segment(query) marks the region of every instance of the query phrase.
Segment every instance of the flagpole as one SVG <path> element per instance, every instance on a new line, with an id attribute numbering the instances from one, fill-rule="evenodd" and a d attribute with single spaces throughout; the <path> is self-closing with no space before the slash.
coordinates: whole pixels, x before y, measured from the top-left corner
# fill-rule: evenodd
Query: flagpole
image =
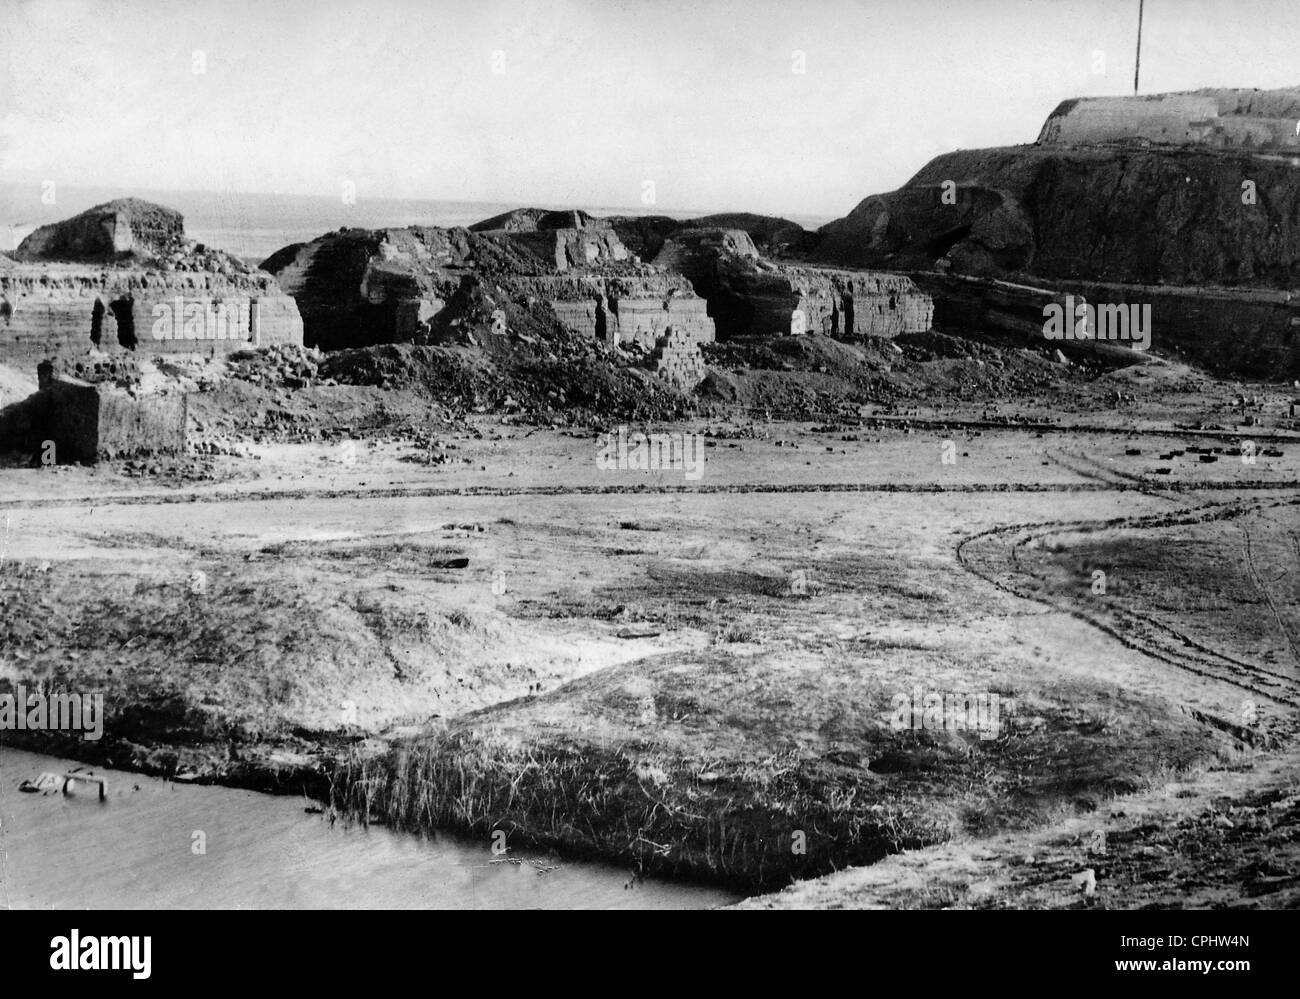
<path id="1" fill-rule="evenodd" d="M 1134 91 L 1135 97 L 1138 93 L 1140 66 L 1141 36 L 1144 0 L 1139 0 L 1139 16 L 1136 59 L 1135 64 Z"/>

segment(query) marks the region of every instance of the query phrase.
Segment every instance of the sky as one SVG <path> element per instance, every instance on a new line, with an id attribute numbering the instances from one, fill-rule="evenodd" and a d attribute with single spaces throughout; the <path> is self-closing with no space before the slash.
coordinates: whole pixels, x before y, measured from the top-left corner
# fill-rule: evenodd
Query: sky
<path id="1" fill-rule="evenodd" d="M 1046 115 L 1065 97 L 1132 93 L 1138 0 L 686 0 L 562 0 L 528 3 L 505 0 L 47 0 L 0 0 L 0 182 L 298 194 L 486 201 L 840 216 L 870 194 L 895 189 L 941 151 L 1033 142 Z M 1145 0 L 1141 93 L 1226 86 L 1270 88 L 1300 84 L 1300 4 L 1293 0 Z"/>

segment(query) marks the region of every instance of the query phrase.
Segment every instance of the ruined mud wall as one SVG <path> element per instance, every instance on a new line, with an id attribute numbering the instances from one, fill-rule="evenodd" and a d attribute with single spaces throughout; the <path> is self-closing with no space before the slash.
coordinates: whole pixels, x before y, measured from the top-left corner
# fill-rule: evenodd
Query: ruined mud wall
<path id="1" fill-rule="evenodd" d="M 715 328 L 705 300 L 695 295 L 688 282 L 678 275 L 648 272 L 640 275 L 616 276 L 589 275 L 553 278 L 543 277 L 528 279 L 526 289 L 549 302 L 558 319 L 577 334 L 615 346 L 635 343 L 651 350 L 670 327 L 695 342 L 712 342 L 715 338 Z"/>
<path id="2" fill-rule="evenodd" d="M 693 343 L 712 342 L 716 337 L 714 322 L 708 314 L 706 301 L 693 295 L 689 297 L 675 296 L 662 300 L 637 297 L 620 297 L 615 302 L 617 321 L 616 326 L 619 344 L 635 343 L 646 348 L 651 347 L 672 328 Z"/>
<path id="3" fill-rule="evenodd" d="M 665 239 L 654 261 L 655 266 L 683 274 L 706 300 L 719 337 L 813 333 L 844 337 L 888 337 L 929 329 L 933 304 L 906 276 L 774 263 L 763 258 L 748 232 L 738 229 L 689 228 L 678 230 Z"/>
<path id="4" fill-rule="evenodd" d="M 706 377 L 707 366 L 699 347 L 712 339 L 680 327 L 674 327 L 656 343 L 649 362 L 656 374 L 683 390 L 691 391 Z"/>
<path id="5" fill-rule="evenodd" d="M 185 451 L 187 412 L 187 400 L 183 393 L 160 395 L 131 395 L 126 392 L 98 384 L 98 414 L 94 458 L 100 460 L 128 457 L 141 454 L 179 454 Z"/>
<path id="6" fill-rule="evenodd" d="M 535 255 L 549 266 L 560 272 L 606 263 L 626 261 L 631 255 L 612 229 L 593 228 L 589 229 L 543 229 L 532 232 L 518 232 L 510 234 L 509 238 Z"/>
<path id="7" fill-rule="evenodd" d="M 768 257 L 783 257 L 803 250 L 811 234 L 789 219 L 743 212 L 718 214 L 688 219 L 677 219 L 663 215 L 611 216 L 595 217 L 583 211 L 551 211 L 533 208 L 508 211 L 470 226 L 470 231 L 496 235 L 552 229 L 611 229 L 628 252 L 643 261 L 654 261 L 668 239 L 690 240 L 692 230 L 725 231 L 742 234 L 751 245 Z"/>
<path id="8" fill-rule="evenodd" d="M 5 449 L 25 449 L 34 453 L 42 450 L 44 441 L 53 442 L 56 463 L 92 463 L 116 458 L 183 453 L 186 441 L 187 403 L 184 393 L 132 393 L 104 382 L 94 384 L 44 371 L 41 390 L 0 416 L 0 437 Z"/>
<path id="9" fill-rule="evenodd" d="M 955 332 L 1000 332 L 1023 338 L 1026 343 L 1045 341 L 1043 307 L 1071 295 L 1093 304 L 1150 305 L 1152 324 L 1151 352 L 1192 362 L 1220 375 L 1238 375 L 1269 380 L 1300 379 L 1300 298 L 1294 299 L 1288 293 L 1229 289 L 1180 288 L 1091 282 L 1043 281 L 1033 286 L 952 276 L 918 273 L 912 277 L 935 298 L 935 328 Z M 1065 341 L 1066 349 L 1090 349 L 1089 341 Z"/>
<path id="10" fill-rule="evenodd" d="M 457 282 L 446 278 L 442 270 L 463 265 L 470 253 L 466 236 L 461 230 L 442 230 L 430 226 L 398 230 L 342 230 L 306 243 L 287 246 L 263 262 L 262 269 L 274 275 L 280 286 L 296 303 L 303 320 L 305 345 L 330 349 L 365 346 L 411 338 L 432 306 L 435 315 Z"/>
<path id="11" fill-rule="evenodd" d="M 1240 375 L 1269 380 L 1300 378 L 1300 300 L 1292 300 L 1288 293 L 1216 289 L 1064 282 L 1052 282 L 1052 287 L 1059 293 L 1082 294 L 1091 303 L 1150 305 L 1152 316 L 1152 351 L 1193 362 L 1220 376 Z"/>
<path id="12" fill-rule="evenodd" d="M 1083 98 L 1065 101 L 1047 118 L 1038 138 L 1039 145 L 1080 145 L 1106 143 L 1146 143 L 1204 147 L 1216 149 L 1270 149 L 1283 151 L 1300 149 L 1300 137 L 1295 130 L 1300 109 L 1300 89 L 1270 91 L 1204 91 L 1132 97 Z"/>
<path id="13" fill-rule="evenodd" d="M 1153 142 L 1176 143 L 1192 143 L 1198 140 L 1199 132 L 1193 129 L 1192 122 L 1219 117 L 1218 104 L 1213 98 L 1188 94 L 1167 94 L 1143 98 L 1113 97 L 1080 99 L 1063 102 L 1046 120 L 1038 138 L 1040 144 L 1080 144 L 1143 139 Z"/>
<path id="14" fill-rule="evenodd" d="M 719 268 L 717 283 L 708 295 L 710 313 L 716 320 L 720 337 L 816 333 L 841 338 L 890 337 L 929 329 L 933 318 L 933 301 L 904 275 L 789 266 L 757 268 L 734 261 Z"/>
<path id="15" fill-rule="evenodd" d="M 48 265 L 29 265 L 0 271 L 0 362 L 30 368 L 47 356 L 69 352 L 81 354 L 94 347 L 107 352 L 132 350 L 152 354 L 219 355 L 252 346 L 302 342 L 302 323 L 294 301 L 282 293 L 270 275 L 224 275 L 208 273 L 94 269 Z"/>
<path id="16" fill-rule="evenodd" d="M 685 275 L 698 287 L 711 287 L 718 282 L 718 266 L 728 261 L 734 266 L 738 260 L 757 262 L 760 258 L 760 253 L 749 235 L 742 230 L 718 229 L 682 229 L 666 238 L 652 261 L 655 266 Z"/>
<path id="17" fill-rule="evenodd" d="M 880 337 L 891 338 L 905 333 L 922 332 L 930 328 L 933 316 L 933 302 L 904 275 L 872 274 L 804 268 L 782 268 L 777 280 L 768 279 L 760 283 L 761 289 L 789 288 L 784 294 L 757 293 L 755 301 L 754 332 L 796 332 L 802 324 L 802 332 L 847 338 Z M 791 306 L 801 314 L 801 320 L 791 312 Z"/>
<path id="18" fill-rule="evenodd" d="M 304 318 L 306 345 L 334 349 L 412 340 L 433 330 L 440 316 L 450 323 L 473 303 L 510 301 L 549 304 L 560 323 L 580 336 L 613 345 L 637 342 L 650 349 L 670 326 L 711 341 L 715 332 L 705 304 L 682 276 L 632 264 L 615 231 L 605 226 L 576 228 L 534 228 L 478 232 L 421 227 L 387 230 L 347 230 L 280 250 L 263 264 L 297 302 Z M 518 224 L 536 225 L 531 216 Z"/>
<path id="19" fill-rule="evenodd" d="M 261 265 L 296 302 L 303 318 L 305 345 L 333 350 L 409 341 L 427 331 L 430 322 L 478 282 L 487 287 L 513 285 L 520 277 L 553 273 L 556 267 L 512 240 L 519 235 L 552 239 L 554 232 L 481 234 L 460 228 L 408 227 L 376 230 L 345 229 L 278 250 Z"/>

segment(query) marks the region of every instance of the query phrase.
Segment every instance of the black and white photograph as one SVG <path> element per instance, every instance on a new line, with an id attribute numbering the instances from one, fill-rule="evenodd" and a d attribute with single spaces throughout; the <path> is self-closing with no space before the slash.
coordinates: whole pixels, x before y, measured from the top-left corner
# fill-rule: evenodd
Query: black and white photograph
<path id="1" fill-rule="evenodd" d="M 1080 980 L 1251 981 L 1251 934 L 1300 904 L 1300 13 L 1293 0 L 258 0 L 5 0 L 0 9 L 0 904 L 12 922 L 62 917 L 23 962 L 45 972 L 147 979 L 172 947 L 90 915 L 132 910 L 160 929 L 190 913 L 340 913 L 340 940 L 371 911 L 703 911 L 699 928 L 674 915 L 655 932 L 711 933 L 722 911 L 869 910 L 872 927 L 903 927 L 902 910 L 956 910 L 973 933 L 1000 911 L 1085 910 L 1100 939 Z M 1208 914 L 1190 934 L 1155 914 Z"/>

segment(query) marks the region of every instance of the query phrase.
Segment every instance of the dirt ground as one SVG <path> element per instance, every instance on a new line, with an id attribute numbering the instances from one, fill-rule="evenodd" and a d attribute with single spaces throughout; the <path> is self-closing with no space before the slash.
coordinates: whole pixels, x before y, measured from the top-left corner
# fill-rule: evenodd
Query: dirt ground
<path id="1" fill-rule="evenodd" d="M 238 453 L 191 456 L 143 474 L 137 463 L 5 470 L 0 510 L 0 678 L 49 688 L 106 692 L 106 738 L 39 748 L 172 776 L 317 793 L 360 817 L 420 827 L 393 789 L 408 765 L 474 764 L 483 807 L 449 816 L 431 799 L 427 815 L 649 870 L 723 881 L 759 894 L 761 906 L 1293 906 L 1297 901 L 1295 710 L 1300 693 L 1300 442 L 1280 389 L 1212 383 L 1168 364 L 1110 373 L 1116 406 L 1066 409 L 1032 401 L 997 412 L 981 401 L 891 404 L 816 423 L 755 414 L 653 427 L 656 431 L 704 434 L 705 474 L 600 469 L 597 432 L 523 427 L 493 415 L 415 432 L 298 443 L 242 441 Z M 1134 379 L 1157 383 L 1134 408 L 1124 400 Z M 1231 399 L 1255 396 L 1248 427 Z M 360 798 L 350 767 L 368 764 Z M 1243 460 L 1240 436 L 1259 443 Z M 1088 869 L 1096 887 L 1074 887 Z"/>

